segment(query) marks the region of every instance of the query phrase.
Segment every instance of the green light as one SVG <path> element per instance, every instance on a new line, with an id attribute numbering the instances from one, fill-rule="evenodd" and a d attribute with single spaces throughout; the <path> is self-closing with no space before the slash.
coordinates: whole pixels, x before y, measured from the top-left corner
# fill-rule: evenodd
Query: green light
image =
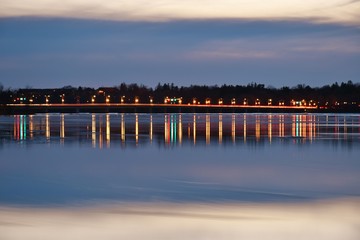
<path id="1" fill-rule="evenodd" d="M 23 138 L 23 117 L 21 114 L 20 119 L 20 124 L 19 122 L 20 126 L 20 140 L 24 139 Z"/>
<path id="2" fill-rule="evenodd" d="M 23 134 L 25 140 L 26 138 L 27 132 L 26 119 L 26 115 L 22 116 L 24 117 L 23 125 L 24 123 L 23 127 L 24 131 Z"/>

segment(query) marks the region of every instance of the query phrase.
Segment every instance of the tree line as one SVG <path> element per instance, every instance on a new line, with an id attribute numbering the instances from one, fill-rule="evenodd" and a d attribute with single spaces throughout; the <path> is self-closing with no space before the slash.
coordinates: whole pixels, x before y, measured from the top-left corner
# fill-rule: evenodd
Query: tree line
<path id="1" fill-rule="evenodd" d="M 221 98 L 224 104 L 230 104 L 235 100 L 237 104 L 242 104 L 245 98 L 248 104 L 254 104 L 257 100 L 262 105 L 266 105 L 270 98 L 274 104 L 282 101 L 288 106 L 292 100 L 309 102 L 311 101 L 320 106 L 331 106 L 351 104 L 360 105 L 360 83 L 354 83 L 350 80 L 346 82 L 336 83 L 319 87 L 312 87 L 302 84 L 292 87 L 285 86 L 280 88 L 269 87 L 265 87 L 264 84 L 252 83 L 245 85 L 229 85 L 225 84 L 220 86 L 216 85 L 212 86 L 202 85 L 178 86 L 172 83 L 159 84 L 153 88 L 143 85 L 134 83 L 130 84 L 122 83 L 118 86 L 97 88 L 65 86 L 61 88 L 49 89 L 34 89 L 29 87 L 17 89 L 6 89 L 0 84 L 0 104 L 19 103 L 25 103 L 25 104 L 38 103 L 120 103 L 121 101 L 125 103 L 134 103 L 135 99 L 140 103 L 149 103 L 151 98 L 152 103 L 164 103 L 165 97 L 174 98 L 181 98 L 183 104 L 193 103 L 195 98 L 197 103 L 204 103 L 208 99 L 214 104 Z"/>

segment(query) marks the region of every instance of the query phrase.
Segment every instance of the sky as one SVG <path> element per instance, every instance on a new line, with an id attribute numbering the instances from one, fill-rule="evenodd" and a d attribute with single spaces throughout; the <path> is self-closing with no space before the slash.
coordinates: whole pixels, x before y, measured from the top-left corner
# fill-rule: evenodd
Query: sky
<path id="1" fill-rule="evenodd" d="M 40 88 L 62 87 L 67 85 L 96 87 L 105 86 L 116 86 L 123 82 L 143 84 L 152 87 L 160 83 L 173 83 L 180 86 L 188 86 L 192 84 L 207 85 L 237 84 L 242 85 L 255 82 L 275 87 L 290 86 L 305 84 L 313 87 L 351 80 L 360 83 L 360 0 L 273 0 L 269 1 L 251 0 L 200 0 L 196 1 L 184 0 L 116 0 L 78 0 L 66 1 L 44 0 L 0 0 L 0 83 L 6 87 L 17 88 L 27 87 Z"/>

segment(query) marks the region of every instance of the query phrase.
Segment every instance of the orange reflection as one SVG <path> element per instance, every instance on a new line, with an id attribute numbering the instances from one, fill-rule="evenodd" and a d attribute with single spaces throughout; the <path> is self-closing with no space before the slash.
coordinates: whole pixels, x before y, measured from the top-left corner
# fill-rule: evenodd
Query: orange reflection
<path id="1" fill-rule="evenodd" d="M 256 115 L 255 130 L 255 134 L 257 142 L 259 140 L 260 140 L 261 129 L 260 122 L 260 116 L 258 115 Z"/>
<path id="2" fill-rule="evenodd" d="M 27 134 L 27 116 L 25 115 L 16 115 L 14 118 L 14 139 L 19 140 L 26 140 Z"/>
<path id="3" fill-rule="evenodd" d="M 269 141 L 271 144 L 272 138 L 272 116 L 270 113 L 268 116 L 268 135 Z"/>
<path id="4" fill-rule="evenodd" d="M 234 114 L 232 114 L 232 121 L 231 128 L 232 142 L 235 143 L 236 133 L 236 115 Z"/>
<path id="5" fill-rule="evenodd" d="M 218 128 L 219 134 L 219 144 L 223 143 L 222 142 L 223 134 L 223 121 L 222 117 L 223 118 L 222 114 L 219 114 L 219 120 L 218 124 L 219 130 Z"/>
<path id="6" fill-rule="evenodd" d="M 246 115 L 244 115 L 243 124 L 244 134 L 243 132 L 244 140 L 244 144 L 246 142 L 247 132 L 247 122 Z"/>
<path id="7" fill-rule="evenodd" d="M 165 144 L 183 144 L 183 141 L 197 143 L 197 138 L 207 144 L 211 144 L 211 137 L 217 138 L 216 142 L 220 144 L 226 143 L 231 140 L 235 144 L 237 135 L 243 131 L 244 142 L 256 140 L 256 141 L 265 140 L 273 142 L 274 137 L 280 137 L 291 136 L 295 138 L 297 142 L 313 141 L 317 137 L 317 133 L 334 134 L 334 137 L 343 139 L 352 138 L 351 134 L 358 131 L 358 123 L 347 116 L 339 115 L 331 115 L 327 116 L 323 115 L 301 114 L 242 114 L 243 119 L 238 123 L 237 114 L 219 113 L 221 114 L 182 114 L 148 115 L 143 119 L 140 118 L 145 115 L 132 114 L 131 124 L 126 128 L 126 114 L 120 114 L 121 119 L 114 117 L 110 114 L 92 114 L 86 125 L 89 141 L 91 137 L 92 146 L 102 148 L 104 143 L 106 147 L 110 147 L 111 141 L 117 141 L 126 142 L 126 130 L 132 133 L 131 140 L 136 140 L 137 145 L 140 141 L 141 128 L 145 128 L 143 133 L 149 134 L 147 141 L 152 142 L 154 137 L 161 135 L 164 136 Z M 70 124 L 74 123 L 71 115 L 60 114 L 56 115 L 47 114 L 43 115 L 15 115 L 11 124 L 13 139 L 20 140 L 37 137 L 39 133 L 49 141 L 52 135 L 60 136 L 60 142 L 65 141 L 66 130 L 66 124 Z M 77 124 L 68 129 L 75 129 L 68 138 L 83 131 L 83 126 Z M 116 129 L 120 134 L 119 139 L 113 137 L 111 131 Z M 111 121 L 121 121 L 115 126 L 111 126 Z M 58 117 L 59 121 L 52 121 L 51 117 L 56 119 Z"/>
<path id="8" fill-rule="evenodd" d="M 166 144 L 173 144 L 179 142 L 180 145 L 182 142 L 182 134 L 183 136 L 182 129 L 182 115 L 180 114 L 167 114 L 166 116 L 165 114 L 164 131 L 164 139 Z"/>
<path id="9" fill-rule="evenodd" d="M 284 115 L 280 115 L 279 118 L 279 135 L 280 137 L 284 137 L 285 136 L 285 132 L 284 128 L 285 130 L 284 121 Z"/>
<path id="10" fill-rule="evenodd" d="M 136 145 L 138 144 L 139 136 L 139 122 L 138 115 L 136 112 L 135 117 L 135 137 Z"/>
<path id="11" fill-rule="evenodd" d="M 211 130 L 211 124 L 210 119 L 211 121 L 210 114 L 206 114 L 206 123 L 205 121 L 206 127 L 206 144 L 210 144 Z"/>
<path id="12" fill-rule="evenodd" d="M 296 123 L 296 115 L 293 115 L 292 118 L 292 137 L 296 137 L 296 126 L 297 128 Z"/>
<path id="13" fill-rule="evenodd" d="M 47 140 L 50 140 L 50 119 L 49 114 L 46 114 L 45 119 L 45 135 Z"/>
<path id="14" fill-rule="evenodd" d="M 301 123 L 300 127 L 301 125 L 301 130 L 302 134 L 301 135 L 302 137 L 306 137 L 307 135 L 307 117 L 306 115 L 302 115 L 301 118 L 301 122 L 299 123 Z"/>
<path id="15" fill-rule="evenodd" d="M 110 132 L 111 133 L 110 119 L 110 115 L 108 114 L 106 114 L 106 143 L 107 147 L 110 147 L 111 136 Z"/>
<path id="16" fill-rule="evenodd" d="M 125 130 L 126 132 L 124 115 L 122 112 L 121 117 L 121 140 L 124 144 L 125 142 L 126 133 Z"/>
<path id="17" fill-rule="evenodd" d="M 102 116 L 99 116 L 99 148 L 102 149 L 103 147 L 103 133 L 102 126 L 103 128 L 102 123 Z"/>
<path id="18" fill-rule="evenodd" d="M 149 133 L 150 143 L 152 143 L 153 137 L 153 117 L 154 116 L 150 115 L 150 120 Z"/>
<path id="19" fill-rule="evenodd" d="M 193 119 L 193 138 L 194 146 L 196 143 L 196 130 L 197 132 L 196 127 L 196 114 L 194 114 Z"/>
<path id="20" fill-rule="evenodd" d="M 34 134 L 34 119 L 33 121 L 34 116 L 33 115 L 29 115 L 29 134 L 31 139 L 33 138 Z"/>
<path id="21" fill-rule="evenodd" d="M 92 132 L 91 130 L 92 134 L 92 147 L 95 148 L 96 146 L 96 114 L 92 114 Z"/>
<path id="22" fill-rule="evenodd" d="M 170 142 L 170 122 L 169 117 L 170 116 L 166 115 L 164 117 L 164 137 L 165 143 L 169 144 Z"/>
<path id="23" fill-rule="evenodd" d="M 64 142 L 65 134 L 65 119 L 64 114 L 61 114 L 60 117 L 60 141 L 63 145 Z"/>

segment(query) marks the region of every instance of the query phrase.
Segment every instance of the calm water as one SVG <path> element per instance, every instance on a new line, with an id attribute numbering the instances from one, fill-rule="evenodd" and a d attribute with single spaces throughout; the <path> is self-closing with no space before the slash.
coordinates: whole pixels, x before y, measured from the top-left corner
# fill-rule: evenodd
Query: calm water
<path id="1" fill-rule="evenodd" d="M 316 114 L 39 114 L 32 115 L 0 116 L 0 204 L 23 204 L 30 205 L 73 204 L 85 202 L 111 201 L 152 202 L 156 201 L 185 202 L 242 202 L 301 201 L 342 197 L 360 196 L 360 115 Z"/>

